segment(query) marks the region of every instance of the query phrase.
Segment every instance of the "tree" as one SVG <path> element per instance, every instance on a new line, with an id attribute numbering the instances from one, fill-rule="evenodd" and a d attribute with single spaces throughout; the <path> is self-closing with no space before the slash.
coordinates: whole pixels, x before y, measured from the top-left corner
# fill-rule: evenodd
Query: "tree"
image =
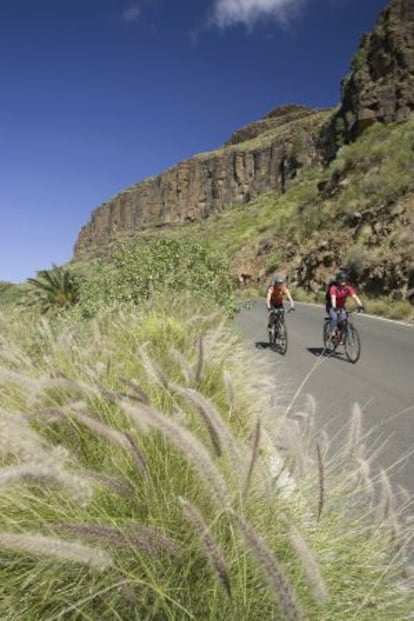
<path id="1" fill-rule="evenodd" d="M 43 312 L 47 312 L 53 309 L 62 309 L 67 308 L 75 304 L 79 301 L 79 283 L 76 277 L 71 271 L 52 264 L 52 269 L 37 271 L 37 278 L 28 278 L 27 282 L 31 284 L 36 292 L 37 296 L 33 298 L 34 303 L 39 303 Z"/>

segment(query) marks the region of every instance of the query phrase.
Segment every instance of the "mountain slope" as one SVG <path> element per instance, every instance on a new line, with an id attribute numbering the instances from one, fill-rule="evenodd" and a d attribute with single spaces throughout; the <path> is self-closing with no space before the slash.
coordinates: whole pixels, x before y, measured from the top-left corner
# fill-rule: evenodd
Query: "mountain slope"
<path id="1" fill-rule="evenodd" d="M 339 265 L 348 265 L 353 277 L 368 295 L 414 300 L 414 187 L 412 176 L 414 161 L 414 0 L 392 0 L 381 13 L 372 32 L 365 34 L 353 59 L 351 73 L 342 81 L 342 100 L 336 109 L 316 110 L 294 105 L 277 108 L 264 117 L 235 132 L 222 148 L 195 156 L 160 174 L 130 187 L 96 209 L 80 233 L 74 249 L 74 261 L 82 261 L 110 254 L 112 245 L 119 237 L 130 236 L 140 243 L 152 235 L 171 235 L 183 238 L 200 236 L 226 253 L 239 280 L 262 285 L 276 268 L 287 274 L 291 283 L 316 294 Z"/>

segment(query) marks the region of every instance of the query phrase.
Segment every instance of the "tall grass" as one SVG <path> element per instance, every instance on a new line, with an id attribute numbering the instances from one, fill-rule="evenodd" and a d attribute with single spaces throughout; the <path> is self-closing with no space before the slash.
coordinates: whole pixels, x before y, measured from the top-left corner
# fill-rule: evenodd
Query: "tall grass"
<path id="1" fill-rule="evenodd" d="M 25 314 L 24 330 L 18 312 L 0 316 L 0 576 L 2 587 L 0 618 L 26 621 L 95 619 L 202 620 L 228 619 L 234 621 L 285 619 L 382 621 L 410 619 L 414 600 L 404 573 L 407 536 L 403 511 L 385 474 L 377 478 L 370 471 L 370 456 L 366 454 L 358 407 L 354 409 L 342 446 L 334 452 L 326 438 L 317 437 L 313 423 L 315 405 L 311 398 L 306 412 L 280 412 L 269 397 L 273 390 L 265 369 L 251 355 L 220 311 L 207 314 L 186 298 L 177 301 L 108 310 L 87 323 L 68 316 L 46 320 Z M 373 488 L 383 489 L 377 501 Z"/>

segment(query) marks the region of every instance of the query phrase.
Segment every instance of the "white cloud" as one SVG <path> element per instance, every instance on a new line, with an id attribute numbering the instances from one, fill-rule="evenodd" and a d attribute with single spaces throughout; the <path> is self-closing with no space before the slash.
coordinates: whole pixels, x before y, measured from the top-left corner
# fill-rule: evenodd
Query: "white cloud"
<path id="1" fill-rule="evenodd" d="M 123 11 L 122 16 L 123 20 L 130 22 L 138 20 L 140 16 L 141 12 L 141 7 L 136 3 L 132 3 L 134 4 L 131 4 Z"/>
<path id="2" fill-rule="evenodd" d="M 256 22 L 271 19 L 279 21 L 283 23 L 288 23 L 297 13 L 306 0 L 215 0 L 212 11 L 211 18 L 212 23 L 223 29 L 238 24 L 242 24 L 248 27 L 253 26 Z"/>

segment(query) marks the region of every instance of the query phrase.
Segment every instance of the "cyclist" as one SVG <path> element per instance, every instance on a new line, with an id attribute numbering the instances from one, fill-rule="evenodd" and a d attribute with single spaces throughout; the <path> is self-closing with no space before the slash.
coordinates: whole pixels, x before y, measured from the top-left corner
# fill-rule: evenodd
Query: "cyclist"
<path id="1" fill-rule="evenodd" d="M 336 274 L 334 282 L 330 284 L 327 292 L 326 305 L 326 312 L 328 313 L 330 320 L 330 338 L 336 337 L 338 321 L 343 321 L 346 317 L 346 312 L 345 307 L 348 297 L 352 297 L 359 309 L 357 310 L 364 311 L 364 307 L 352 286 L 347 283 L 347 274 L 343 269 Z"/>
<path id="2" fill-rule="evenodd" d="M 266 304 L 268 312 L 274 309 L 279 309 L 284 311 L 283 301 L 285 296 L 289 299 L 290 306 L 289 310 L 294 310 L 294 302 L 290 292 L 285 282 L 285 279 L 281 276 L 276 275 L 269 286 L 267 292 Z M 269 312 L 268 328 L 269 332 L 271 328 L 271 315 Z"/>

